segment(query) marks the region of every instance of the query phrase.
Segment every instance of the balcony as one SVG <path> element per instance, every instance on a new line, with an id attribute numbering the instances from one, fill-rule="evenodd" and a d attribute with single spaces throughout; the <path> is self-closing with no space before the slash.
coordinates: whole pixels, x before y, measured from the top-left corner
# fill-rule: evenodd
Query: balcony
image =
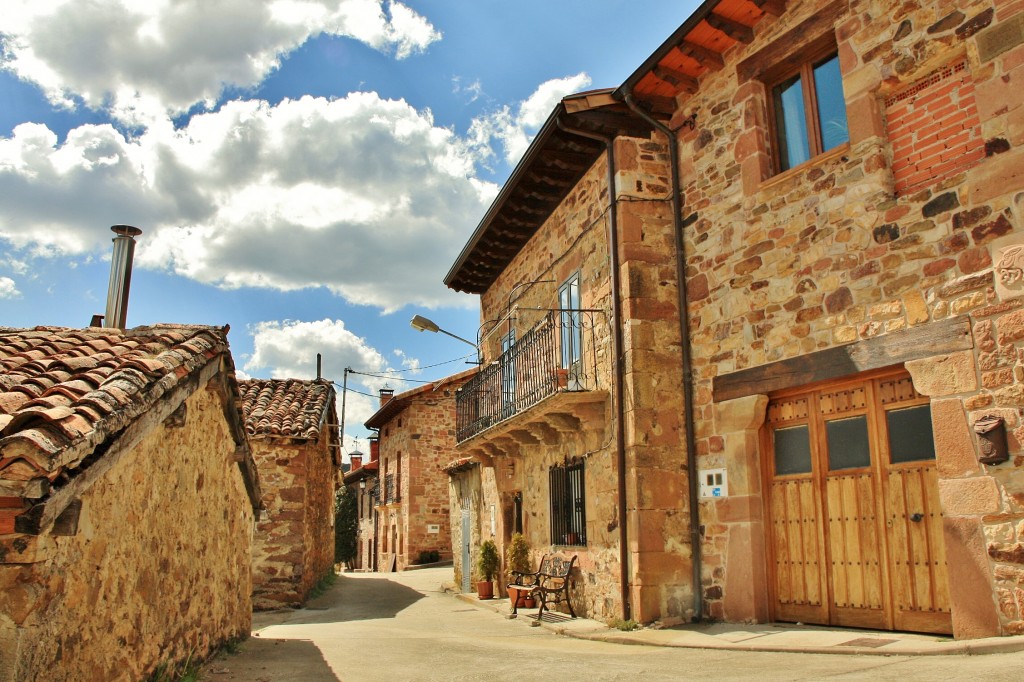
<path id="1" fill-rule="evenodd" d="M 519 417 L 544 421 L 546 413 L 573 413 L 572 405 L 601 403 L 608 396 L 597 373 L 597 347 L 594 322 L 597 310 L 568 310 L 564 311 L 548 311 L 544 318 L 496 359 L 483 367 L 479 373 L 458 391 L 456 399 L 456 438 L 460 445 L 486 432 L 497 434 L 522 421 Z M 546 407 L 539 410 L 533 409 L 543 403 Z"/>

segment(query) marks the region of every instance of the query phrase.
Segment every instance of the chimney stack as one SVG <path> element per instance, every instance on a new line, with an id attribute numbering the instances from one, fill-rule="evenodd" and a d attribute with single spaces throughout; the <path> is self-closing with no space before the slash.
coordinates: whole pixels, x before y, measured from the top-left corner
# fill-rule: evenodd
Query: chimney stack
<path id="1" fill-rule="evenodd" d="M 136 242 L 134 238 L 142 233 L 141 229 L 127 225 L 115 225 L 110 228 L 117 236 L 112 240 L 114 244 L 104 325 L 109 328 L 125 329 L 126 325 L 127 309 L 134 252 Z"/>
<path id="2" fill-rule="evenodd" d="M 371 436 L 369 439 L 370 449 L 370 463 L 378 461 L 379 457 L 379 438 Z"/>
<path id="3" fill-rule="evenodd" d="M 382 407 L 391 400 L 394 394 L 394 389 L 388 388 L 380 388 L 379 391 L 380 403 L 380 407 Z"/>

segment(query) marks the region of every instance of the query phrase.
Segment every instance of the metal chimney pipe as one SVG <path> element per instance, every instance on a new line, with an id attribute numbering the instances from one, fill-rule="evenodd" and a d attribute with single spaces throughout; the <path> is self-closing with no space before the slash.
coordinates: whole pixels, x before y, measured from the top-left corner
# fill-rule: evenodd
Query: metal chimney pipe
<path id="1" fill-rule="evenodd" d="M 114 244 L 104 325 L 109 328 L 125 329 L 126 324 L 127 308 L 135 244 L 135 237 L 142 234 L 142 229 L 127 225 L 115 225 L 110 228 L 117 236 L 112 240 Z"/>

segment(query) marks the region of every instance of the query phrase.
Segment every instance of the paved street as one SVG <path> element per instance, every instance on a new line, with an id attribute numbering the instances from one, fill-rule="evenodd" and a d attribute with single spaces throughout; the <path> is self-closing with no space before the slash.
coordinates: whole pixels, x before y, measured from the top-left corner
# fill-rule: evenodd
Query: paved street
<path id="1" fill-rule="evenodd" d="M 585 680 L 675 680 L 697 678 L 783 680 L 945 680 L 949 679 L 1000 680 L 1019 679 L 1024 653 L 1012 653 L 977 656 L 869 656 L 725 651 L 627 645 L 570 638 L 530 626 L 528 619 L 508 620 L 493 612 L 465 602 L 440 590 L 443 582 L 452 578 L 450 567 L 394 574 L 344 574 L 330 591 L 301 610 L 255 615 L 254 634 L 236 655 L 225 654 L 207 664 L 202 678 L 207 681 L 284 682 L 357 682 L 365 680 Z"/>

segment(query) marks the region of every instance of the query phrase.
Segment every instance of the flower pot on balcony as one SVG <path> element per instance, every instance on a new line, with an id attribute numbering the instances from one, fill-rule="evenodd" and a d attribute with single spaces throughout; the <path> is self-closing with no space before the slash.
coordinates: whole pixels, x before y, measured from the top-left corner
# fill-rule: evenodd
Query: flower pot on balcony
<path id="1" fill-rule="evenodd" d="M 559 368 L 554 370 L 553 370 L 555 378 L 556 387 L 560 390 L 566 389 L 568 385 L 568 369 L 564 368 Z"/>

